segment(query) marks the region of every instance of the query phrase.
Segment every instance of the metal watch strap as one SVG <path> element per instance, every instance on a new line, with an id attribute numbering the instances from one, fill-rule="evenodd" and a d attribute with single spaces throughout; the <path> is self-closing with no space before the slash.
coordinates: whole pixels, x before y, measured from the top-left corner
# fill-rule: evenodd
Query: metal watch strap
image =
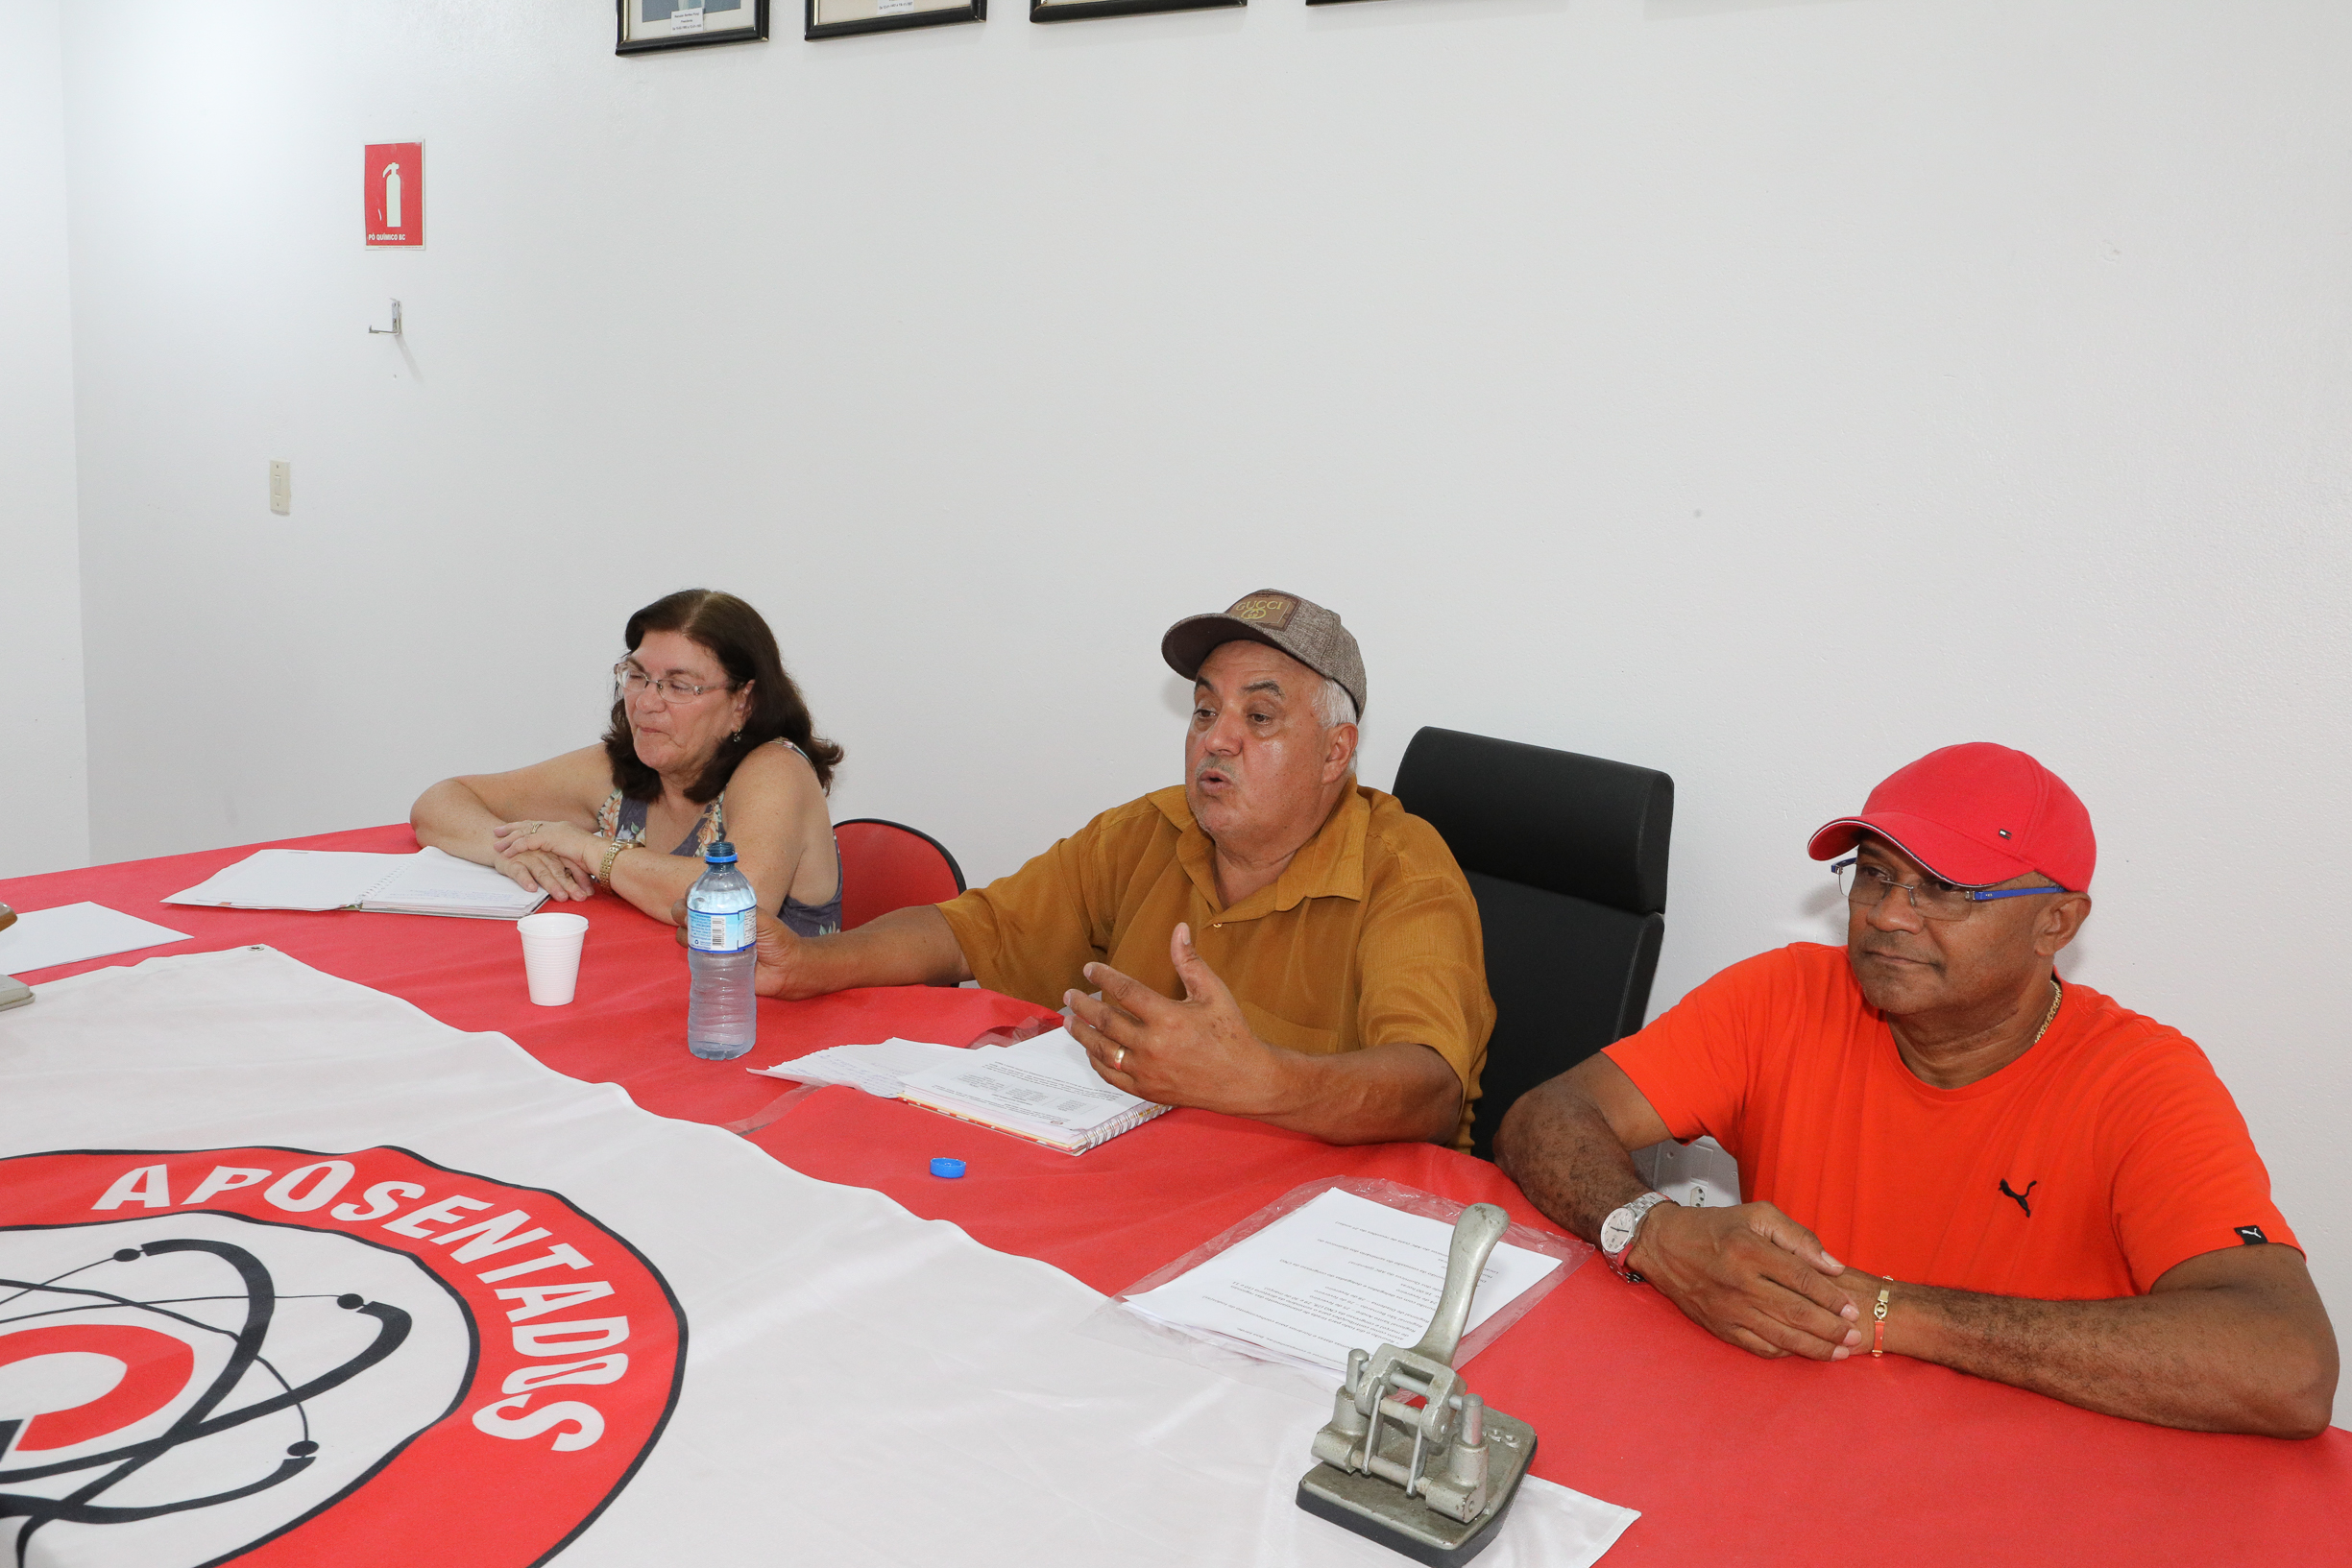
<path id="1" fill-rule="evenodd" d="M 1630 1283 L 1643 1283 L 1644 1277 L 1630 1267 L 1626 1262 L 1639 1234 L 1640 1227 L 1650 1211 L 1659 1204 L 1672 1201 L 1663 1194 L 1651 1190 L 1612 1212 L 1609 1218 L 1613 1220 L 1619 1213 L 1627 1217 L 1628 1235 L 1624 1245 L 1614 1253 L 1604 1251 L 1604 1259 L 1612 1271 Z M 1609 1223 L 1605 1218 L 1604 1231 Z"/>

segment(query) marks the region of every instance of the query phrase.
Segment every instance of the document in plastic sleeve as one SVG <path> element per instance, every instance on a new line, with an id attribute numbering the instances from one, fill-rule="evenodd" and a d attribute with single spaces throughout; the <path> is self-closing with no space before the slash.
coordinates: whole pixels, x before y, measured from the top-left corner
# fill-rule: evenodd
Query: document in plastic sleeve
<path id="1" fill-rule="evenodd" d="M 1156 1322 L 1212 1339 L 1237 1341 L 1271 1359 L 1308 1368 L 1342 1374 L 1350 1349 L 1418 1343 L 1442 1293 L 1452 1234 L 1451 1226 L 1341 1191 L 1331 1191 L 1165 1285 L 1126 1299 L 1126 1307 Z M 1497 1244 L 1482 1275 L 1466 1329 L 1466 1336 L 1563 1265 L 1560 1260 L 1505 1242 Z"/>

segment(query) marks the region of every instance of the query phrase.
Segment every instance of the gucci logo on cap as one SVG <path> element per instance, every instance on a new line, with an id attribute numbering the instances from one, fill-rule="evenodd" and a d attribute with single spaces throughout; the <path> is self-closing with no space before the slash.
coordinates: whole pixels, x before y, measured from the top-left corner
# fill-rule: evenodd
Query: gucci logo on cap
<path id="1" fill-rule="evenodd" d="M 1235 604 L 1227 613 L 1233 618 L 1264 625 L 1274 630 L 1284 629 L 1296 609 L 1298 601 L 1287 595 L 1264 594 L 1250 596 Z"/>

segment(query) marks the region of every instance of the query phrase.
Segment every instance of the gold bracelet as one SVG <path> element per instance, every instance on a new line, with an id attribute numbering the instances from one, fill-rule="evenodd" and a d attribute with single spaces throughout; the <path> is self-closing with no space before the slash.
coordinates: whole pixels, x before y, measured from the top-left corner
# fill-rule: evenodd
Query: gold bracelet
<path id="1" fill-rule="evenodd" d="M 611 883 L 611 872 L 618 856 L 627 850 L 638 846 L 616 839 L 604 855 L 599 872 L 594 880 L 609 887 Z"/>
<path id="2" fill-rule="evenodd" d="M 1876 1304 L 1873 1309 L 1874 1326 L 1874 1340 L 1871 1354 L 1875 1359 L 1883 1355 L 1885 1325 L 1889 1310 L 1889 1288 L 1883 1287 L 1878 1291 Z"/>

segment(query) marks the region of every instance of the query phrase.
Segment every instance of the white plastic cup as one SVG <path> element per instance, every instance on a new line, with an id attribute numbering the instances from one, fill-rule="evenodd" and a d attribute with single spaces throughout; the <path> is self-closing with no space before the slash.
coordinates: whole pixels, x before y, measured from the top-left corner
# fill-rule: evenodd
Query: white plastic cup
<path id="1" fill-rule="evenodd" d="M 584 915 L 548 911 L 524 917 L 516 923 L 521 943 L 530 1000 L 535 1004 L 553 1007 L 568 1004 L 573 1000 L 580 959 L 589 921 Z"/>

